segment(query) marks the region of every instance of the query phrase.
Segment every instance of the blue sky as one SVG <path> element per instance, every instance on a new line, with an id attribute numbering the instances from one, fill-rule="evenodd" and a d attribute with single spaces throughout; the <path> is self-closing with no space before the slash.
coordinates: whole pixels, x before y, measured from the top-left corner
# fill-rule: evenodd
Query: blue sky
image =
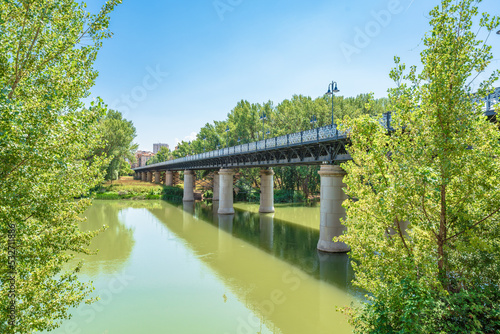
<path id="1" fill-rule="evenodd" d="M 153 143 L 162 142 L 174 147 L 178 140 L 190 140 L 202 126 L 215 120 L 223 120 L 238 101 L 263 102 L 270 100 L 276 104 L 296 94 L 310 95 L 314 98 L 324 94 L 332 80 L 337 82 L 342 96 L 352 96 L 372 92 L 378 97 L 386 96 L 387 89 L 394 86 L 388 75 L 393 65 L 393 59 L 396 54 L 408 65 L 419 65 L 423 34 L 429 30 L 428 13 L 440 1 L 434 0 L 363 0 L 341 1 L 315 0 L 309 1 L 287 0 L 197 0 L 193 1 L 149 0 L 125 0 L 112 14 L 110 27 L 114 34 L 112 39 L 106 40 L 95 64 L 99 76 L 92 90 L 92 96 L 101 96 L 109 106 L 122 112 L 127 119 L 132 120 L 137 130 L 136 142 L 141 150 L 152 150 Z M 500 68 L 500 35 L 492 35 L 489 40 L 496 59 L 490 69 Z M 480 10 L 500 15 L 498 0 L 484 0 Z M 98 0 L 89 7 L 93 11 L 102 0 Z"/>

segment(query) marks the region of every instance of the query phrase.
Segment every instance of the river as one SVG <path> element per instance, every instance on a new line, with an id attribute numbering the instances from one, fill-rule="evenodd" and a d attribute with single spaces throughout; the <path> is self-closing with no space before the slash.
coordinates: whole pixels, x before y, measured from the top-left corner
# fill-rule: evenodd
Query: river
<path id="1" fill-rule="evenodd" d="M 218 216 L 211 203 L 170 204 L 162 201 L 95 201 L 86 213 L 88 221 L 81 226 L 81 230 L 95 230 L 105 224 L 109 227 L 92 241 L 91 249 L 99 249 L 98 255 L 79 257 L 86 261 L 79 279 L 94 282 L 95 294 L 101 298 L 98 302 L 71 310 L 73 317 L 52 333 L 82 334 L 189 333 L 218 334 L 281 333 L 288 334 L 337 333 L 341 334 L 352 332 L 344 315 L 336 311 L 336 307 L 348 305 L 357 299 L 350 282 L 354 276 L 346 254 L 323 254 L 315 249 L 319 233 L 319 207 L 276 205 L 276 214 L 258 214 L 258 204 L 235 203 L 236 215 Z"/>

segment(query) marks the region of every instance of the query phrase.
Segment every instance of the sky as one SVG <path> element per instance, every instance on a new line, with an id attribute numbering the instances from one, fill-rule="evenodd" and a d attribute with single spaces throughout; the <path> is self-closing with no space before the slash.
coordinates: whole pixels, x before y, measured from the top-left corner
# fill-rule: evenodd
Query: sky
<path id="1" fill-rule="evenodd" d="M 252 103 L 261 103 L 271 100 L 276 105 L 285 99 L 300 94 L 316 98 L 326 93 L 329 83 L 336 81 L 341 96 L 350 97 L 372 92 L 376 98 L 387 96 L 387 89 L 395 86 L 388 74 L 394 65 L 394 56 L 399 56 L 406 65 L 419 65 L 423 37 L 430 29 L 428 12 L 441 1 L 435 0 L 314 0 L 310 1 L 288 0 L 195 0 L 191 1 L 171 0 L 124 0 L 111 15 L 110 29 L 114 34 L 111 39 L 105 40 L 94 67 L 100 72 L 90 97 L 100 96 L 112 109 L 118 110 L 136 126 L 139 149 L 153 151 L 153 143 L 167 143 L 172 149 L 179 140 L 189 141 L 194 139 L 198 130 L 207 123 L 224 120 L 239 101 L 246 100 Z M 500 35 L 491 34 L 488 41 L 493 47 L 494 60 L 488 71 L 500 68 Z M 500 15 L 499 0 L 484 0 L 479 9 L 495 15 Z M 89 11 L 96 11 L 105 0 L 91 0 Z"/>

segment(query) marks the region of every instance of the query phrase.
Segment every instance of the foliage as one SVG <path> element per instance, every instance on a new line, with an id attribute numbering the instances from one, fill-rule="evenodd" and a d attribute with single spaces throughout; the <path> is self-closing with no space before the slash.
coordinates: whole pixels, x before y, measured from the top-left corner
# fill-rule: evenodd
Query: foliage
<path id="1" fill-rule="evenodd" d="M 258 202 L 260 199 L 260 194 L 259 190 L 254 189 L 252 186 L 255 180 L 252 178 L 241 177 L 235 182 L 235 186 L 238 190 L 235 197 L 235 201 L 239 201 Z"/>
<path id="2" fill-rule="evenodd" d="M 107 114 L 100 122 L 100 133 L 105 141 L 105 146 L 95 150 L 94 155 L 101 156 L 109 156 L 111 160 L 107 167 L 105 180 L 116 180 L 120 176 L 129 175 L 131 170 L 130 165 L 126 160 L 134 162 L 136 158 L 134 153 L 137 149 L 137 144 L 133 144 L 132 142 L 136 136 L 136 130 L 132 122 L 123 118 L 120 112 L 113 110 L 108 110 Z"/>
<path id="3" fill-rule="evenodd" d="M 422 71 L 418 74 L 415 65 L 406 74 L 405 67 L 396 57 L 396 67 L 390 74 L 399 86 L 390 91 L 394 131 L 389 135 L 376 119 L 365 116 L 347 119 L 344 124 L 350 131 L 352 161 L 345 164 L 347 190 L 350 200 L 345 201 L 347 234 L 339 238 L 351 246 L 357 285 L 369 293 L 369 304 L 359 308 L 346 309 L 357 333 L 498 332 L 498 292 L 500 281 L 500 221 L 500 133 L 495 125 L 488 122 L 472 99 L 471 80 L 489 64 L 492 58 L 491 47 L 476 38 L 476 32 L 471 31 L 478 9 L 474 0 L 444 1 L 430 12 L 432 30 L 424 39 L 425 50 L 421 53 Z M 491 32 L 499 26 L 499 18 L 483 14 L 478 25 Z M 485 81 L 479 84 L 478 97 L 486 96 L 499 74 L 498 69 Z"/>
<path id="4" fill-rule="evenodd" d="M 126 178 L 122 178 L 122 179 L 116 182 L 99 187 L 96 192 L 95 197 L 97 199 L 129 199 L 133 200 L 156 199 L 160 199 L 163 192 L 163 186 L 152 184 L 144 184 L 142 183 L 138 184 L 132 180 L 128 181 Z"/>
<path id="5" fill-rule="evenodd" d="M 177 200 L 181 199 L 182 201 L 184 191 L 182 187 L 178 186 L 165 186 L 163 190 L 162 197 L 162 199 L 167 200 Z"/>
<path id="6" fill-rule="evenodd" d="M 171 160 L 173 158 L 172 153 L 171 153 L 169 148 L 162 146 L 159 150 L 153 157 L 146 162 L 146 165 L 148 165 L 166 161 L 169 160 Z"/>
<path id="7" fill-rule="evenodd" d="M 276 203 L 291 203 L 304 202 L 305 198 L 302 192 L 300 191 L 291 190 L 283 189 L 279 189 L 274 191 L 274 199 Z"/>
<path id="8" fill-rule="evenodd" d="M 87 158 L 101 143 L 97 123 L 106 113 L 99 99 L 86 110 L 80 99 L 88 96 L 97 74 L 92 67 L 103 39 L 112 36 L 108 29 L 109 14 L 120 0 L 108 1 L 96 16 L 85 11 L 85 5 L 70 0 L 28 1 L 11 0 L 0 2 L 0 159 L 0 285 L 0 333 L 29 333 L 53 329 L 59 326 L 62 320 L 69 317 L 68 308 L 77 306 L 86 299 L 92 289 L 91 285 L 78 282 L 76 275 L 81 265 L 66 271 L 62 267 L 73 257 L 71 253 L 89 253 L 86 248 L 95 233 L 80 232 L 78 226 L 79 216 L 90 203 L 88 199 L 74 200 L 85 194 L 102 180 L 101 168 L 108 162 L 102 157 Z M 9 263 L 7 250 L 9 241 L 17 248 L 15 263 Z M 15 326 L 9 324 L 11 302 L 16 302 Z M 10 294 L 9 279 L 15 279 L 15 294 Z"/>

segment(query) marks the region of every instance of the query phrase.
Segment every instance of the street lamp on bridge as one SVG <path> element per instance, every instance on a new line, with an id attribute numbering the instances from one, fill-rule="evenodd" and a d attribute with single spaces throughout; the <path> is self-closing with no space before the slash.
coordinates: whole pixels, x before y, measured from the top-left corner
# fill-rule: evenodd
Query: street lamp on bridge
<path id="1" fill-rule="evenodd" d="M 228 134 L 230 130 L 228 125 L 225 131 L 226 133 L 226 147 L 228 147 L 228 140 L 229 134 Z"/>
<path id="2" fill-rule="evenodd" d="M 260 121 L 261 119 L 263 123 L 262 134 L 263 132 L 263 139 L 265 139 L 264 128 L 264 123 L 267 119 L 267 116 L 265 112 L 264 111 L 260 117 Z"/>
<path id="3" fill-rule="evenodd" d="M 317 123 L 317 119 L 315 115 L 313 115 L 310 120 L 310 123 L 312 126 L 313 129 L 316 123 Z"/>
<path id="4" fill-rule="evenodd" d="M 329 84 L 327 93 L 326 94 L 332 96 L 332 108 L 331 125 L 333 129 L 334 120 L 333 109 L 333 93 L 336 93 L 340 91 L 337 88 L 337 83 L 333 81 Z"/>

